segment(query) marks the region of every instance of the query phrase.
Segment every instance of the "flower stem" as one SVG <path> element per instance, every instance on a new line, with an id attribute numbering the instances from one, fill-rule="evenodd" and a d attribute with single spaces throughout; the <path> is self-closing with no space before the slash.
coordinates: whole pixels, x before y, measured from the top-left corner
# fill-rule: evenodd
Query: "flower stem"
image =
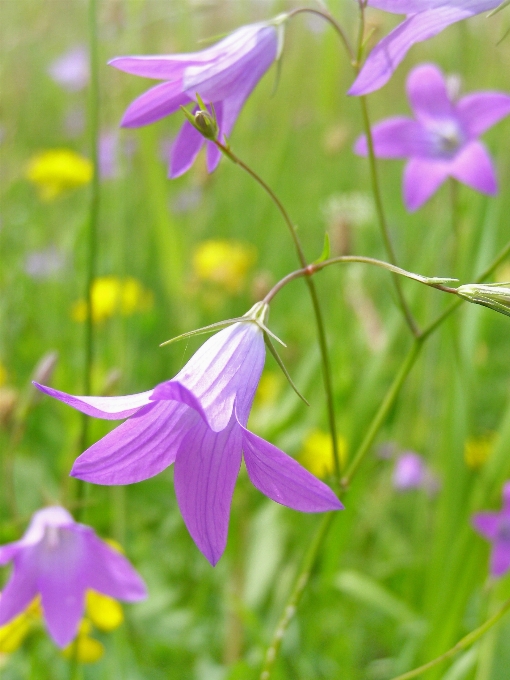
<path id="1" fill-rule="evenodd" d="M 479 639 L 503 617 L 510 608 L 510 600 L 509 598 L 496 613 L 484 623 L 476 629 L 465 636 L 449 650 L 433 660 L 415 669 L 395 677 L 391 680 L 410 680 L 418 676 L 470 646 Z"/>
<path id="2" fill-rule="evenodd" d="M 351 63 L 355 63 L 355 54 L 353 48 L 345 31 L 339 22 L 330 14 L 328 12 L 317 9 L 309 8 L 298 8 L 288 13 L 288 17 L 291 18 L 301 13 L 309 13 L 323 18 L 330 23 L 339 36 L 347 53 Z"/>
<path id="3" fill-rule="evenodd" d="M 331 376 L 331 368 L 322 313 L 315 285 L 309 276 L 305 280 L 308 287 L 312 303 L 316 324 L 321 356 L 323 377 L 327 406 L 329 428 L 332 441 L 335 474 L 338 485 L 340 485 L 342 471 L 336 429 L 333 392 Z M 215 144 L 221 151 L 246 172 L 262 187 L 277 207 L 289 230 L 302 268 L 307 268 L 307 263 L 302 246 L 295 227 L 288 213 L 278 197 L 265 181 L 251 168 L 242 161 L 232 150 L 229 145 L 216 140 Z"/>

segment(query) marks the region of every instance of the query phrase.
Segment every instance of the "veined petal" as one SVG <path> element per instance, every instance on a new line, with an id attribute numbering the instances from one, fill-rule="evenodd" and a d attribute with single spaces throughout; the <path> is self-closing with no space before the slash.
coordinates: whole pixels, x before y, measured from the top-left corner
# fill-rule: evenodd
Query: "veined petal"
<path id="1" fill-rule="evenodd" d="M 475 10 L 459 6 L 442 6 L 412 15 L 400 24 L 376 45 L 369 55 L 361 71 L 349 91 L 350 95 L 360 96 L 378 89 L 387 82 L 412 45 L 426 40 L 436 35 L 449 25 L 476 14 Z"/>
<path id="2" fill-rule="evenodd" d="M 497 540 L 494 544 L 492 549 L 490 561 L 490 570 L 492 576 L 499 577 L 506 573 L 510 568 L 510 541 L 506 540 Z"/>
<path id="3" fill-rule="evenodd" d="M 502 0 L 368 0 L 368 5 L 391 13 L 408 15 L 427 10 L 443 7 L 470 8 L 473 14 L 479 13 L 491 10 L 499 5 Z"/>
<path id="4" fill-rule="evenodd" d="M 175 178 L 185 173 L 191 167 L 199 152 L 204 142 L 204 138 L 191 124 L 187 119 L 183 124 L 172 147 L 170 154 L 169 177 Z"/>
<path id="5" fill-rule="evenodd" d="M 17 554 L 23 547 L 22 541 L 17 541 L 5 545 L 0 548 L 0 565 L 2 566 L 7 564 L 14 559 Z"/>
<path id="6" fill-rule="evenodd" d="M 154 79 L 174 81 L 181 81 L 184 70 L 191 64 L 202 62 L 192 54 L 178 54 L 176 55 L 159 55 L 129 56 L 117 57 L 109 61 L 108 64 L 124 72 L 135 75 Z"/>
<path id="7" fill-rule="evenodd" d="M 76 459 L 70 475 L 86 481 L 106 485 L 130 484 L 147 479 L 157 474 L 174 462 L 176 454 L 184 434 L 198 417 L 195 413 L 181 403 L 168 402 L 153 402 L 93 445 Z"/>
<path id="8" fill-rule="evenodd" d="M 476 190 L 486 194 L 492 195 L 496 194 L 498 190 L 495 172 L 491 159 L 484 145 L 478 141 L 471 141 L 451 160 L 449 172 L 451 176 Z"/>
<path id="9" fill-rule="evenodd" d="M 393 117 L 375 124 L 372 129 L 375 156 L 382 158 L 405 158 L 417 155 L 423 155 L 431 145 L 430 138 L 421 124 L 414 120 L 404 117 Z M 355 142 L 354 151 L 359 155 L 368 156 L 367 138 L 363 134 Z"/>
<path id="10" fill-rule="evenodd" d="M 500 521 L 500 513 L 485 512 L 475 514 L 472 518 L 472 524 L 476 531 L 490 541 L 494 541 L 497 537 Z"/>
<path id="11" fill-rule="evenodd" d="M 33 548 L 29 548 L 16 556 L 14 563 L 14 570 L 9 580 L 3 589 L 0 598 L 0 627 L 7 623 L 25 610 L 38 593 L 38 586 L 37 582 L 38 574 L 38 566 L 37 557 Z"/>
<path id="12" fill-rule="evenodd" d="M 242 427 L 243 437 L 243 449 L 245 462 L 249 477 L 254 486 L 271 499 L 288 507 L 305 512 L 320 512 L 343 509 L 343 505 L 329 487 L 315 477 L 297 462 L 275 446 Z"/>
<path id="13" fill-rule="evenodd" d="M 448 162 L 431 160 L 423 158 L 411 158 L 405 167 L 403 180 L 404 188 L 404 198 L 407 209 L 411 212 L 415 211 L 419 208 L 428 200 L 444 181 L 448 177 L 449 171 L 449 166 Z"/>
<path id="14" fill-rule="evenodd" d="M 229 424 L 235 401 L 241 422 L 246 422 L 265 359 L 265 349 L 262 330 L 252 321 L 237 323 L 217 333 L 203 344 L 174 379 L 158 385 L 154 390 L 152 400 L 178 400 L 197 410 L 205 419 L 212 430 L 216 432 L 224 429 Z"/>
<path id="15" fill-rule="evenodd" d="M 510 96 L 503 93 L 486 91 L 470 94 L 461 98 L 457 105 L 457 113 L 471 138 L 476 138 L 505 117 L 510 114 Z"/>
<path id="16" fill-rule="evenodd" d="M 446 85 L 443 75 L 439 68 L 433 64 L 422 64 L 412 69 L 407 79 L 406 86 L 407 94 L 414 113 L 417 118 L 425 121 L 431 118 L 437 118 L 442 119 L 454 116 L 454 109 L 447 92 Z"/>
<path id="17" fill-rule="evenodd" d="M 242 437 L 240 428 L 233 417 L 228 427 L 217 433 L 213 432 L 202 420 L 190 430 L 183 440 L 175 462 L 174 484 L 179 507 L 189 532 L 200 550 L 213 566 L 217 563 L 223 552 L 226 545 L 231 502 L 234 488 L 241 462 Z"/>
<path id="18" fill-rule="evenodd" d="M 180 81 L 173 81 L 159 84 L 148 90 L 133 101 L 129 106 L 125 112 L 121 122 L 121 127 L 133 128 L 149 124 L 157 121 L 164 117 L 173 113 L 179 109 L 181 105 L 186 105 L 191 101 L 190 97 L 183 92 Z"/>
<path id="19" fill-rule="evenodd" d="M 114 397 L 103 397 L 75 396 L 34 382 L 33 384 L 42 392 L 61 401 L 86 414 L 95 417 L 110 420 L 124 419 L 136 413 L 141 407 L 150 403 L 150 397 L 152 390 L 138 394 Z"/>

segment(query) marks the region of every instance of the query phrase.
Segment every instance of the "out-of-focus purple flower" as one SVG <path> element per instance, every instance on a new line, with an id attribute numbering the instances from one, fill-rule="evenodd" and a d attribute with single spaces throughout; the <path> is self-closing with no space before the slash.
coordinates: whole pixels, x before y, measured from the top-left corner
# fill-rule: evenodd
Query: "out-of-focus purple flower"
<path id="1" fill-rule="evenodd" d="M 510 96 L 501 92 L 491 91 L 474 92 L 461 98 L 455 102 L 450 99 L 442 72 L 434 64 L 422 64 L 412 69 L 407 80 L 407 93 L 415 119 L 400 116 L 384 120 L 375 125 L 372 130 L 375 155 L 381 158 L 408 158 L 403 179 L 404 200 L 409 211 L 414 211 L 421 207 L 449 176 L 483 193 L 492 195 L 497 193 L 497 183 L 492 161 L 485 147 L 478 139 L 481 134 L 510 113 Z M 366 137 L 362 136 L 356 141 L 354 149 L 358 155 L 368 154 Z"/>
<path id="2" fill-rule="evenodd" d="M 58 646 L 65 647 L 77 635 L 79 622 L 83 614 L 86 591 L 90 589 L 117 599 L 128 601 L 137 601 L 146 598 L 145 584 L 126 558 L 98 538 L 92 528 L 75 522 L 70 514 L 62 507 L 49 507 L 35 513 L 27 530 L 21 540 L 0 547 L 0 566 L 13 561 L 13 572 L 0 597 L 0 626 L 4 625 L 21 613 L 39 594 L 45 620 L 50 634 Z"/>
<path id="3" fill-rule="evenodd" d="M 152 123 L 179 110 L 183 106 L 196 101 L 197 92 L 205 103 L 214 105 L 218 123 L 220 140 L 229 135 L 245 101 L 268 68 L 278 57 L 281 49 L 284 14 L 270 22 L 261 22 L 241 27 L 223 40 L 200 52 L 163 56 L 138 56 L 118 57 L 109 62 L 113 66 L 128 73 L 164 81 L 137 98 L 127 109 L 120 124 L 125 127 L 138 127 Z M 205 140 L 188 120 L 183 125 L 172 147 L 170 158 L 169 176 L 173 178 L 183 174 L 190 168 L 204 143 L 207 147 L 207 167 L 211 173 L 219 163 L 221 153 L 213 143 Z"/>
<path id="4" fill-rule="evenodd" d="M 501 4 L 501 0 L 368 0 L 368 5 L 391 13 L 407 15 L 406 19 L 377 44 L 371 52 L 348 94 L 357 96 L 366 94 L 382 87 L 390 78 L 413 44 L 432 38 L 448 26 L 462 20 L 495 8 Z"/>
<path id="5" fill-rule="evenodd" d="M 37 385 L 42 391 L 89 415 L 106 419 L 130 418 L 83 453 L 76 461 L 71 474 L 80 479 L 99 484 L 129 484 L 154 476 L 175 462 L 174 481 L 178 505 L 191 536 L 206 558 L 214 565 L 222 555 L 226 545 L 231 501 L 243 454 L 249 478 L 257 489 L 275 501 L 294 509 L 306 512 L 319 512 L 339 509 L 343 507 L 331 489 L 278 448 L 246 429 L 249 413 L 265 359 L 264 336 L 257 319 L 264 318 L 268 308 L 259 306 L 263 317 L 251 316 L 216 334 L 201 347 L 175 377 L 144 393 L 121 397 L 78 397 Z"/>
<path id="6" fill-rule="evenodd" d="M 48 68 L 48 72 L 52 79 L 68 91 L 78 91 L 84 88 L 88 84 L 89 78 L 89 61 L 87 49 L 81 45 L 70 50 L 54 61 Z"/>
<path id="7" fill-rule="evenodd" d="M 24 269 L 28 275 L 35 279 L 46 279 L 51 277 L 61 271 L 65 263 L 65 259 L 61 252 L 59 252 L 55 246 L 51 244 L 48 248 L 30 253 L 26 256 Z"/>
<path id="8" fill-rule="evenodd" d="M 101 179 L 114 179 L 119 175 L 118 141 L 118 132 L 115 130 L 104 131 L 100 134 L 99 141 L 98 157 L 99 163 L 100 175 Z"/>
<path id="9" fill-rule="evenodd" d="M 472 518 L 472 523 L 475 530 L 492 543 L 492 548 L 490 562 L 490 567 L 491 575 L 495 577 L 501 576 L 510 569 L 510 482 L 506 482 L 503 488 L 503 506 L 500 512 L 484 512 L 475 514 Z"/>
<path id="10" fill-rule="evenodd" d="M 420 455 L 411 451 L 405 451 L 396 459 L 392 480 L 394 488 L 401 491 L 422 488 L 430 493 L 434 493 L 438 490 L 439 486 L 437 478 L 430 470 L 423 459 Z"/>

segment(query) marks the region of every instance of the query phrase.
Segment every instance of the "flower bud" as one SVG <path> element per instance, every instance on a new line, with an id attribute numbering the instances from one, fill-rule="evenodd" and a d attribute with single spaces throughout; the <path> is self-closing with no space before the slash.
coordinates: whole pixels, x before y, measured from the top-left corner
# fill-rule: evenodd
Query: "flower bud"
<path id="1" fill-rule="evenodd" d="M 510 282 L 501 282 L 503 283 L 483 284 L 468 284 L 460 286 L 457 290 L 457 294 L 468 301 L 473 303 L 482 305 L 501 313 L 510 316 Z"/>

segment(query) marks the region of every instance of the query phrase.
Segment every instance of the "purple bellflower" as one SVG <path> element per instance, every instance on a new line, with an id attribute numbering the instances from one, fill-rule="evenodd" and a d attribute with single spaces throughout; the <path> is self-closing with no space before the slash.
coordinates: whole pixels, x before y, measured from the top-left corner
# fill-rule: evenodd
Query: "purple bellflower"
<path id="1" fill-rule="evenodd" d="M 49 633 L 59 647 L 66 647 L 76 635 L 84 610 L 86 593 L 89 589 L 124 601 L 139 601 L 147 596 L 145 584 L 126 558 L 97 537 L 92 528 L 75 522 L 70 514 L 62 507 L 49 507 L 35 513 L 26 532 L 20 540 L 0 547 L 0 566 L 13 561 L 13 572 L 0 597 L 0 626 L 4 625 L 23 612 L 36 597 L 40 594 L 42 609 Z"/>
<path id="2" fill-rule="evenodd" d="M 510 569 L 510 482 L 506 482 L 503 488 L 503 506 L 501 512 L 484 512 L 475 514 L 472 519 L 472 523 L 475 530 L 492 543 L 492 548 L 490 562 L 490 567 L 491 575 L 495 577 L 500 577 Z"/>
<path id="3" fill-rule="evenodd" d="M 409 74 L 406 85 L 408 97 L 415 117 L 393 117 L 377 123 L 372 130 L 375 155 L 381 158 L 409 159 L 404 171 L 403 184 L 404 198 L 407 209 L 412 212 L 420 208 L 449 176 L 483 193 L 492 195 L 497 193 L 497 182 L 491 159 L 485 147 L 478 139 L 481 134 L 510 113 L 510 96 L 496 91 L 474 92 L 453 102 L 449 96 L 442 72 L 434 64 L 423 64 L 414 68 Z M 360 155 L 368 155 L 366 136 L 362 136 L 355 142 L 354 151 Z"/>
<path id="4" fill-rule="evenodd" d="M 224 137 L 229 135 L 246 100 L 258 82 L 273 62 L 280 57 L 283 39 L 283 22 L 287 15 L 282 15 L 269 22 L 263 22 L 247 25 L 238 29 L 221 41 L 199 52 L 162 56 L 127 56 L 113 59 L 109 63 L 120 70 L 136 75 L 165 81 L 150 89 L 135 100 L 127 109 L 121 122 L 122 127 L 138 127 L 152 123 L 179 110 L 183 106 L 197 100 L 197 93 L 205 103 L 214 106 L 218 125 L 218 140 L 223 141 Z M 169 176 L 173 178 L 182 175 L 190 168 L 204 143 L 207 147 L 207 166 L 210 173 L 218 166 L 221 153 L 212 141 L 207 141 L 189 121 L 185 121 L 172 147 L 170 155 Z"/>
<path id="5" fill-rule="evenodd" d="M 89 415 L 106 419 L 130 418 L 83 453 L 75 462 L 71 475 L 89 482 L 110 485 L 134 483 L 152 477 L 174 463 L 174 482 L 178 505 L 189 532 L 199 549 L 214 566 L 226 547 L 231 501 L 243 454 L 248 476 L 256 488 L 273 500 L 294 509 L 306 512 L 318 512 L 341 509 L 342 505 L 330 488 L 278 448 L 246 429 L 249 413 L 265 359 L 263 322 L 268 306 L 255 305 L 255 313 L 221 331 L 205 342 L 175 377 L 144 393 L 121 397 L 78 397 L 38 385 L 42 391 Z"/>
<path id="6" fill-rule="evenodd" d="M 406 19 L 377 44 L 372 50 L 358 76 L 349 91 L 351 95 L 360 96 L 381 88 L 390 78 L 411 47 L 416 43 L 427 40 L 438 34 L 449 25 L 487 11 L 493 10 L 501 4 L 501 0 L 368 0 L 368 5 L 391 13 L 407 15 Z"/>

